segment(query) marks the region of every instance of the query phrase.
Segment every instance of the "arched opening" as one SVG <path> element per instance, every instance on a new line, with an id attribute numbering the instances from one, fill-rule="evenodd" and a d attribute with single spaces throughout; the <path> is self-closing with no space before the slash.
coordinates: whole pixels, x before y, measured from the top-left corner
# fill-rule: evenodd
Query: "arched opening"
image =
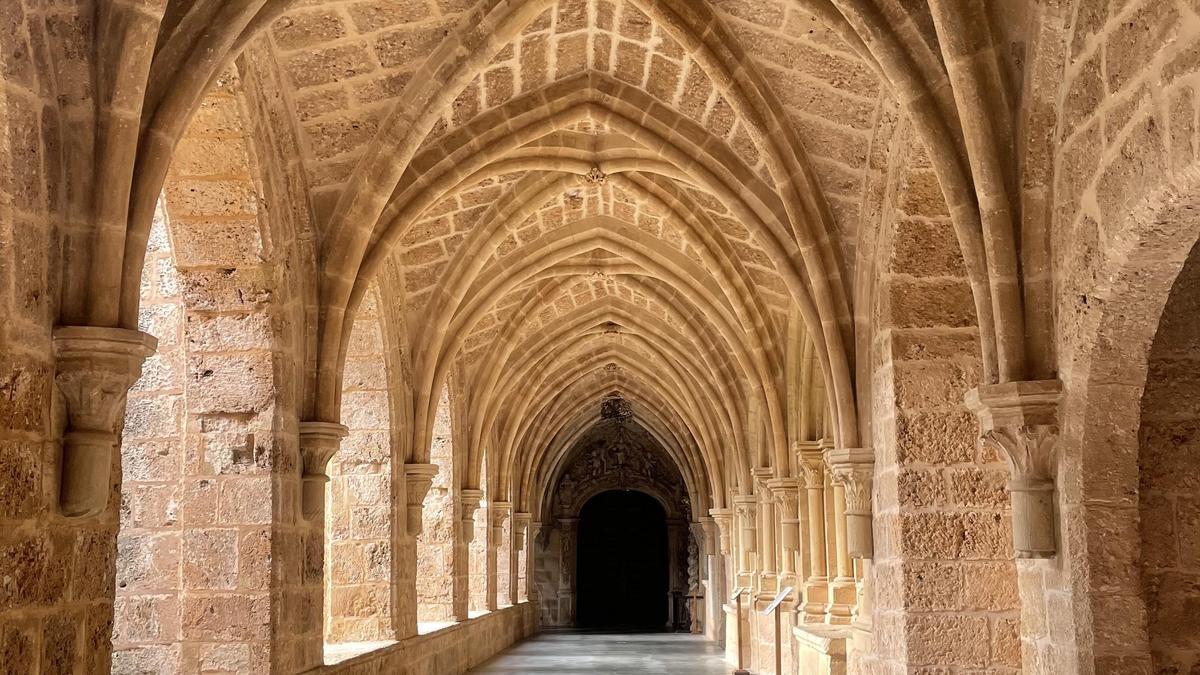
<path id="1" fill-rule="evenodd" d="M 591 498 L 582 509 L 579 522 L 578 595 L 577 623 L 582 628 L 633 628 L 642 629 L 665 628 L 668 620 L 668 543 L 665 511 L 656 500 L 645 493 L 629 490 L 611 490 Z"/>
<path id="2" fill-rule="evenodd" d="M 1139 477 L 1138 493 L 1141 551 L 1141 589 L 1145 605 L 1150 651 L 1155 673 L 1191 672 L 1200 660 L 1200 627 L 1192 619 L 1200 613 L 1200 310 L 1200 248 L 1194 247 L 1172 288 L 1152 344 L 1142 402 L 1138 443 Z"/>
<path id="3" fill-rule="evenodd" d="M 417 559 L 416 576 L 418 629 L 420 633 L 432 632 L 453 623 L 455 619 L 453 604 L 454 549 L 454 530 L 452 500 L 453 473 L 455 450 L 453 441 L 450 386 L 444 386 L 441 392 L 434 425 L 429 461 L 439 468 L 424 502 L 422 531 L 417 540 Z"/>

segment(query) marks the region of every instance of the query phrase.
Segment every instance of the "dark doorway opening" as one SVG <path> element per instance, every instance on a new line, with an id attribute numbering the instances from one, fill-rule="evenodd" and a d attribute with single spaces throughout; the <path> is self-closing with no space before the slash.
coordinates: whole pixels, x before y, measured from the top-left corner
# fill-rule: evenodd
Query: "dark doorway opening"
<path id="1" fill-rule="evenodd" d="M 577 624 L 582 628 L 665 629 L 668 617 L 668 549 L 665 512 L 657 501 L 644 493 L 633 491 L 608 491 L 591 498 L 581 510 L 579 526 L 577 600 Z"/>

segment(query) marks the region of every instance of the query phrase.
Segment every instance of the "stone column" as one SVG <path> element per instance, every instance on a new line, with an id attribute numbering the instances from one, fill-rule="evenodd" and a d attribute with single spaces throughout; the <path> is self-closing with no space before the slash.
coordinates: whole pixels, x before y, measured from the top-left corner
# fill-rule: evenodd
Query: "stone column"
<path id="1" fill-rule="evenodd" d="M 750 586 L 751 576 L 755 570 L 754 555 L 756 548 L 756 527 L 757 497 L 751 493 L 733 496 L 734 508 L 738 524 L 738 545 L 740 549 L 738 576 L 738 585 Z"/>
<path id="2" fill-rule="evenodd" d="M 488 508 L 489 523 L 491 531 L 489 539 L 489 557 L 494 561 L 491 566 L 495 571 L 496 582 L 491 586 L 491 590 L 495 597 L 491 608 L 498 608 L 501 603 L 511 604 L 512 599 L 511 578 L 511 565 L 505 565 L 503 571 L 499 563 L 501 554 L 507 556 L 511 550 L 511 541 L 506 542 L 504 535 L 504 525 L 511 512 L 512 506 L 510 502 L 492 502 Z M 507 583 L 500 584 L 502 576 Z"/>
<path id="3" fill-rule="evenodd" d="M 852 558 L 870 558 L 873 553 L 871 508 L 871 489 L 873 470 L 873 457 L 868 449 L 838 449 L 826 454 L 833 483 L 837 574 L 831 585 L 830 622 L 845 624 L 851 623 L 857 598 L 857 582 L 854 576 Z"/>
<path id="4" fill-rule="evenodd" d="M 563 518 L 558 521 L 560 529 L 560 580 L 558 592 L 559 612 L 560 620 L 563 625 L 575 625 L 575 608 L 577 537 L 578 518 Z"/>
<path id="5" fill-rule="evenodd" d="M 1019 558 L 1051 558 L 1057 553 L 1054 506 L 1054 451 L 1059 432 L 1057 415 L 1061 388 L 1059 380 L 1036 380 L 980 386 L 966 393 L 965 403 L 980 420 L 981 443 L 992 448 L 1008 460 L 1011 476 L 1008 486 L 1011 500 L 1014 553 Z"/>
<path id="6" fill-rule="evenodd" d="M 475 539 L 474 516 L 481 503 L 483 496 L 483 490 L 466 488 L 459 491 L 459 518 L 458 539 L 455 552 L 455 574 L 456 582 L 461 578 L 461 583 L 455 583 L 454 611 L 455 621 L 463 621 L 469 618 L 471 592 L 469 567 L 470 545 Z"/>
<path id="7" fill-rule="evenodd" d="M 731 544 L 734 513 L 732 509 L 714 509 L 709 510 L 713 522 L 718 531 L 718 538 L 716 549 L 719 554 L 728 555 L 731 553 Z"/>
<path id="8" fill-rule="evenodd" d="M 404 489 L 405 517 L 394 525 L 395 543 L 393 554 L 393 603 L 397 640 L 418 634 L 418 617 L 417 570 L 418 565 L 417 538 L 423 530 L 423 504 L 438 471 L 438 466 L 431 464 L 400 464 L 396 463 L 394 472 L 402 477 Z"/>
<path id="9" fill-rule="evenodd" d="M 530 521 L 525 539 L 526 573 L 525 599 L 537 606 L 539 598 L 536 582 L 536 554 L 537 538 L 541 535 L 542 525 L 539 521 Z"/>
<path id="10" fill-rule="evenodd" d="M 710 641 L 719 642 L 723 639 L 725 624 L 722 605 L 727 598 L 730 590 L 727 584 L 724 567 L 727 550 L 722 550 L 722 539 L 728 547 L 728 536 L 723 534 L 715 516 L 700 520 L 705 532 L 707 570 L 705 584 L 705 608 L 704 621 L 705 635 Z M 725 527 L 728 528 L 730 516 L 727 509 L 714 509 L 709 512 L 720 511 L 726 521 Z"/>
<path id="11" fill-rule="evenodd" d="M 329 461 L 339 448 L 341 441 L 349 432 L 346 426 L 338 423 L 317 421 L 308 421 L 299 423 L 299 436 L 302 461 L 301 512 L 304 519 L 318 527 L 322 527 L 325 511 L 325 501 L 326 487 L 330 480 L 327 471 Z"/>
<path id="12" fill-rule="evenodd" d="M 758 498 L 760 556 L 760 592 L 774 596 L 778 589 L 777 566 L 776 525 L 774 500 L 769 484 L 773 476 L 773 470 L 767 466 L 753 469 Z"/>
<path id="13" fill-rule="evenodd" d="M 799 544 L 799 528 L 800 522 L 798 510 L 799 492 L 799 481 L 794 478 L 779 478 L 768 481 L 774 501 L 779 521 L 781 558 L 780 577 L 780 588 L 797 585 L 796 557 Z"/>
<path id="14" fill-rule="evenodd" d="M 518 603 L 529 599 L 529 588 L 531 559 L 527 553 L 527 529 L 532 519 L 531 514 L 526 512 L 515 512 L 513 516 L 512 524 L 513 544 L 513 585 L 512 596 L 514 605 Z M 524 574 L 521 573 L 522 564 L 524 568 Z"/>
<path id="15" fill-rule="evenodd" d="M 91 517 L 105 512 L 120 478 L 114 481 L 113 470 L 117 454 L 118 428 L 123 419 L 128 390 L 140 376 L 143 363 L 156 349 L 157 339 L 140 331 L 116 328 L 84 326 L 63 326 L 53 329 L 53 345 L 55 357 L 55 382 L 64 402 L 67 421 L 59 467 L 59 509 L 65 517 Z"/>
<path id="16" fill-rule="evenodd" d="M 825 499 L 825 469 L 820 442 L 803 442 L 797 446 L 798 463 L 803 475 L 808 518 L 807 522 L 809 551 L 809 574 L 805 582 L 804 622 L 809 623 L 819 623 L 824 621 L 829 598 L 827 567 L 827 557 Z"/>

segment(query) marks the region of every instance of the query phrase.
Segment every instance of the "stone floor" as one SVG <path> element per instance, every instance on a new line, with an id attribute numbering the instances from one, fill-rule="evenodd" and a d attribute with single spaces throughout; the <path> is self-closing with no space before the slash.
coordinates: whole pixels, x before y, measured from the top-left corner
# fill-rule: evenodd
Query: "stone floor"
<path id="1" fill-rule="evenodd" d="M 731 669 L 723 661 L 721 648 L 698 635 L 662 633 L 552 632 L 543 632 L 501 653 L 471 672 L 477 675 L 492 675 L 526 673 L 641 675 L 648 673 L 679 675 L 708 675 L 727 674 Z"/>

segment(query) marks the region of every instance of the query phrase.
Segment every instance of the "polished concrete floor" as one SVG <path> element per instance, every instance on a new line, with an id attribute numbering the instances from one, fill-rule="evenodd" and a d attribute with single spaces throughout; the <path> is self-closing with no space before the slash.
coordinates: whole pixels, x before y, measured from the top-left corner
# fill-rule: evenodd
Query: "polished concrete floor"
<path id="1" fill-rule="evenodd" d="M 724 663 L 721 648 L 698 635 L 663 633 L 613 633 L 581 632 L 543 632 L 505 651 L 470 672 L 479 675 L 521 674 L 530 673 L 630 675 L 657 674 L 684 675 L 727 675 L 731 669 Z"/>

